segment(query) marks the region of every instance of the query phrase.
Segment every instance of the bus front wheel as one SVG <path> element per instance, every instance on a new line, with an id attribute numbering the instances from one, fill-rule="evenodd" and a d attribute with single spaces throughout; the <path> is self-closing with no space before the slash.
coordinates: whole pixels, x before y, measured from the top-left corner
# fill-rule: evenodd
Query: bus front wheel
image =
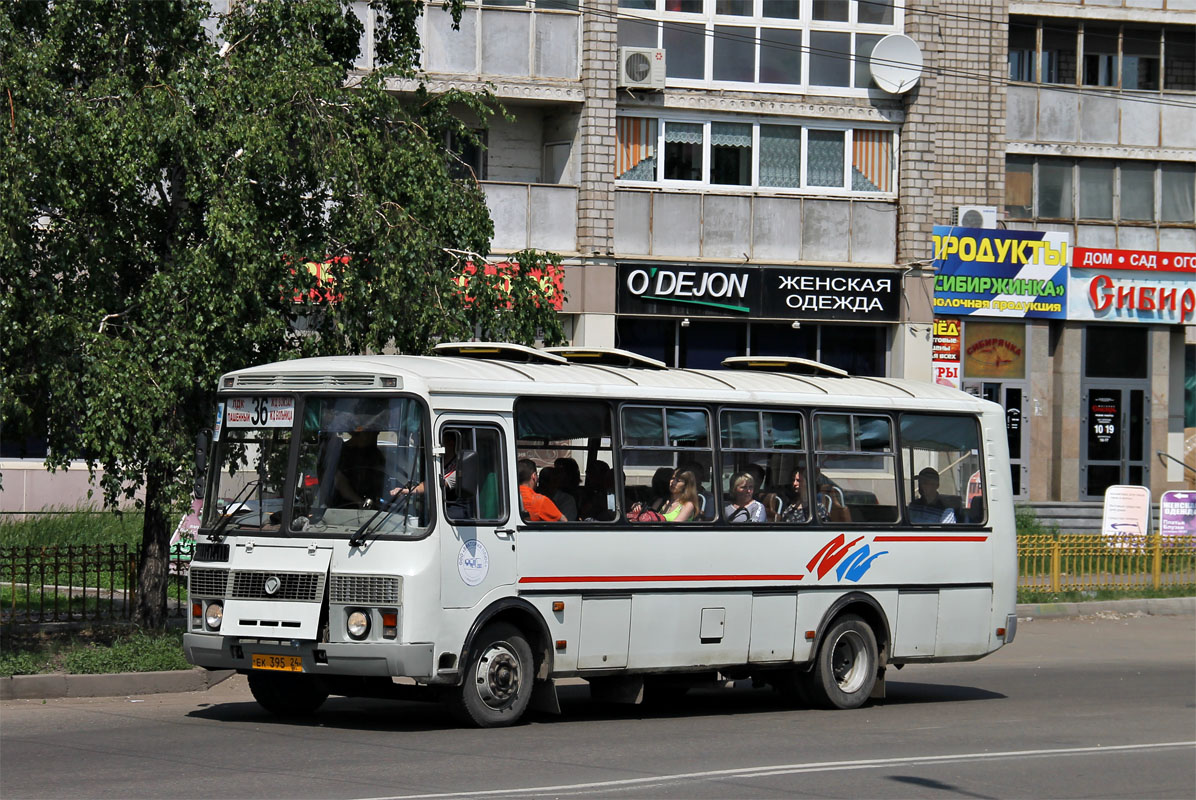
<path id="1" fill-rule="evenodd" d="M 496 623 L 485 628 L 479 636 L 462 685 L 452 698 L 453 711 L 464 721 L 484 728 L 508 726 L 518 721 L 527 709 L 533 689 L 534 667 L 531 649 L 523 633 L 515 626 L 505 623 Z"/>
<path id="2" fill-rule="evenodd" d="M 297 717 L 311 715 L 323 704 L 329 693 L 321 680 L 312 675 L 276 674 L 253 671 L 248 674 L 248 684 L 254 699 L 265 709 L 279 717 Z"/>
<path id="3" fill-rule="evenodd" d="M 804 674 L 806 692 L 814 704 L 828 708 L 850 709 L 862 706 L 870 696 L 876 681 L 878 672 L 878 649 L 875 634 L 869 625 L 860 617 L 849 614 L 836 619 L 821 642 L 812 672 Z"/>

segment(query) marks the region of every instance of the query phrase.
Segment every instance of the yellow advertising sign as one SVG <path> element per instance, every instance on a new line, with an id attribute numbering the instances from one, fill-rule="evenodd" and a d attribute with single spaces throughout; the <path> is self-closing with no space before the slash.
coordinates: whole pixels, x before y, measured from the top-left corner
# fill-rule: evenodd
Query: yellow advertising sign
<path id="1" fill-rule="evenodd" d="M 965 378 L 991 378 L 1020 379 L 1026 377 L 1025 338 L 1025 326 L 1020 324 L 996 323 L 982 323 L 968 320 L 964 328 L 963 369 Z"/>

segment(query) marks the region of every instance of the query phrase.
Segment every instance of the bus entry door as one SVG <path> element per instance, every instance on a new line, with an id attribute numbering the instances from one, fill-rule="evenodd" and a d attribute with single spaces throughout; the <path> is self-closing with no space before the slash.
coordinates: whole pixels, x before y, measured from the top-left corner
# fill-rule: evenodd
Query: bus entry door
<path id="1" fill-rule="evenodd" d="M 509 507 L 510 477 L 505 470 L 507 444 L 510 440 L 510 421 L 488 416 L 441 418 L 437 439 L 445 449 L 437 464 L 441 549 L 441 583 L 442 603 L 445 608 L 468 608 L 477 604 L 496 588 L 514 584 L 516 562 L 513 518 Z"/>

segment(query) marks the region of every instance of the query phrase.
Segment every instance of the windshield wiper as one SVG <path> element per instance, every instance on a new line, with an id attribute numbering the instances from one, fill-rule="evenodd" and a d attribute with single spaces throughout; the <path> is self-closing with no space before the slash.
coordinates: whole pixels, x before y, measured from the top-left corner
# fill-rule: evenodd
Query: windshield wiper
<path id="1" fill-rule="evenodd" d="M 404 511 L 411 500 L 412 489 L 419 484 L 412 481 L 403 487 L 407 490 L 403 495 L 393 497 L 388 501 L 384 498 L 377 511 L 360 526 L 348 542 L 351 547 L 360 547 L 367 541 L 369 536 L 377 533 L 386 517 L 401 507 Z M 371 531 L 370 527 L 381 515 L 385 515 Z M 404 520 L 404 530 L 406 527 L 406 520 Z"/>
<path id="2" fill-rule="evenodd" d="M 231 521 L 232 517 L 236 514 L 247 512 L 249 509 L 237 509 L 236 511 L 225 513 L 215 527 L 208 533 L 209 541 L 219 543 L 223 541 L 224 536 L 223 531 Z M 260 483 L 260 479 L 255 479 L 248 482 L 231 502 L 225 506 L 226 509 L 240 504 L 246 496 L 248 492 Z"/>

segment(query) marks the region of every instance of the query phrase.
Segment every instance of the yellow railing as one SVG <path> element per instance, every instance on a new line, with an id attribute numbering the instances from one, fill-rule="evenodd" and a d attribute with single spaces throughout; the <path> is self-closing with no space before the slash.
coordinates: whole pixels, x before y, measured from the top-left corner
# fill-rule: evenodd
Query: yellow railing
<path id="1" fill-rule="evenodd" d="M 1108 537 L 1097 534 L 1027 534 L 1018 536 L 1019 589 L 1054 592 L 1101 589 L 1127 590 L 1187 586 L 1196 586 L 1196 534 L 1161 536 L 1158 532 L 1148 535 Z"/>

